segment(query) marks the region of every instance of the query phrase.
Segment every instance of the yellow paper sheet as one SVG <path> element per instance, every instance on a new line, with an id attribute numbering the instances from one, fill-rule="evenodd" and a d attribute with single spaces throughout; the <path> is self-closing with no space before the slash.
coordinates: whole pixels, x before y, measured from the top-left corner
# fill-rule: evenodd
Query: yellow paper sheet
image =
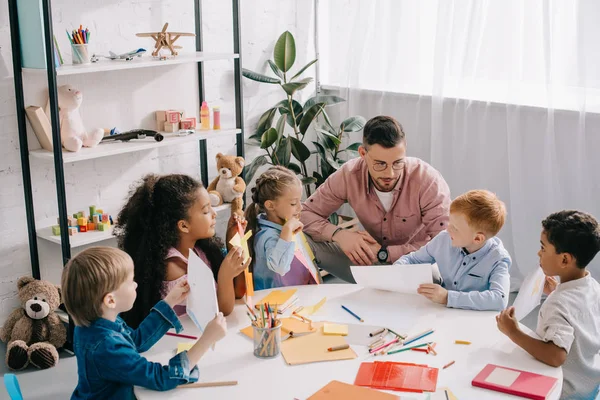
<path id="1" fill-rule="evenodd" d="M 184 351 L 189 351 L 195 343 L 196 342 L 191 342 L 187 343 L 187 342 L 185 343 L 178 343 L 177 348 L 177 354 L 178 354 Z"/>
<path id="2" fill-rule="evenodd" d="M 252 231 L 249 231 L 242 237 L 239 232 L 235 234 L 229 242 L 232 246 L 237 247 L 241 247 L 243 251 L 244 263 L 249 259 L 249 253 L 248 240 L 252 235 Z M 254 296 L 254 290 L 252 273 L 247 268 L 244 272 L 246 288 L 246 296 Z"/>
<path id="3" fill-rule="evenodd" d="M 330 335 L 347 336 L 348 334 L 348 326 L 346 325 L 329 323 L 325 323 L 323 327 L 323 333 L 326 335 Z"/>
<path id="4" fill-rule="evenodd" d="M 324 298 L 320 300 L 317 304 L 310 306 L 304 306 L 297 314 L 304 316 L 309 316 L 317 312 L 325 303 L 327 299 L 325 296 Z"/>
<path id="5" fill-rule="evenodd" d="M 313 277 L 314 281 L 318 284 L 322 283 L 321 278 L 316 265 L 314 261 L 315 257 L 309 245 L 305 236 L 302 232 L 297 233 L 299 234 L 294 235 L 295 249 L 295 256 L 305 267 L 310 272 Z"/>
<path id="6" fill-rule="evenodd" d="M 259 301 L 257 301 L 255 308 L 258 309 L 260 308 L 260 304 L 268 303 L 273 308 L 276 304 L 280 308 L 284 306 L 296 293 L 298 289 L 290 289 L 285 291 L 281 290 L 274 290 L 264 297 Z"/>

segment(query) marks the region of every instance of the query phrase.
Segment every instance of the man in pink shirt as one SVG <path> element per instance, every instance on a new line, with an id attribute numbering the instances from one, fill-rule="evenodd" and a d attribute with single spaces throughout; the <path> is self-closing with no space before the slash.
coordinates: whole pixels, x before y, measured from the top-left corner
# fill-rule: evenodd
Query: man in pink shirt
<path id="1" fill-rule="evenodd" d="M 329 177 L 303 205 L 301 220 L 320 267 L 338 277 L 349 282 L 354 282 L 349 266 L 354 265 L 372 265 L 376 263 L 392 263 L 402 256 L 420 248 L 440 232 L 446 229 L 451 201 L 449 187 L 439 172 L 422 160 L 406 156 L 406 137 L 401 125 L 392 117 L 378 116 L 368 121 L 363 130 L 363 144 L 359 149 L 360 158 L 348 161 L 339 170 Z M 341 229 L 329 222 L 327 218 L 348 201 L 365 230 L 354 232 Z"/>

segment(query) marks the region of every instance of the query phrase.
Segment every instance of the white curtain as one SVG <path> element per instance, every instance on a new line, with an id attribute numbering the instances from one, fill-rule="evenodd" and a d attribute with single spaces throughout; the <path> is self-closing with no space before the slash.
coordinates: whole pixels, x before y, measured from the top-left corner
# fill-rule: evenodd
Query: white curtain
<path id="1" fill-rule="evenodd" d="M 600 218 L 600 46 L 600 2 L 593 0 L 578 1 L 504 0 L 321 0 L 317 9 L 320 53 L 320 81 L 324 91 L 338 92 L 347 102 L 334 106 L 339 118 L 358 114 L 368 118 L 381 114 L 395 116 L 407 131 L 409 155 L 427 160 L 445 176 L 454 197 L 470 189 L 485 188 L 495 192 L 508 206 L 508 219 L 499 236 L 513 257 L 513 289 L 517 288 L 523 276 L 536 267 L 542 219 L 552 212 L 564 209 L 581 209 Z M 592 274 L 600 279 L 600 256 L 591 266 Z"/>

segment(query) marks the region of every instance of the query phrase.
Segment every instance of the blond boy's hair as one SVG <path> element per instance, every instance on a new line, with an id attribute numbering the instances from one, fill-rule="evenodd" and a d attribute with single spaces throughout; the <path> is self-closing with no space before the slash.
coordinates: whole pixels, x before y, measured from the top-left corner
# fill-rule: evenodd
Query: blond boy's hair
<path id="1" fill-rule="evenodd" d="M 494 236 L 500 231 L 504 224 L 506 216 L 506 208 L 504 203 L 492 192 L 485 190 L 471 190 L 459 196 L 451 203 L 450 210 L 451 213 L 459 213 L 464 215 L 469 225 L 474 229 L 483 232 L 488 238 Z"/>
<path id="2" fill-rule="evenodd" d="M 109 293 L 118 289 L 121 284 L 125 282 L 133 267 L 133 262 L 130 256 L 122 250 L 110 247 L 91 247 L 78 254 L 70 260 L 63 270 L 61 284 L 63 301 L 76 326 L 88 326 L 94 321 L 102 316 L 102 305 L 104 297 Z"/>

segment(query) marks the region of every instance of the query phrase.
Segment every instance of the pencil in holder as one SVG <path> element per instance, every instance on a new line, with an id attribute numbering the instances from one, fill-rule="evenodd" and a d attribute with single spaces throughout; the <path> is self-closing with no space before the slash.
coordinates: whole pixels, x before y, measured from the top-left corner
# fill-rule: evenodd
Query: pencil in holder
<path id="1" fill-rule="evenodd" d="M 74 65 L 83 64 L 87 64 L 91 62 L 90 56 L 88 50 L 88 44 L 72 44 L 72 64 Z"/>
<path id="2" fill-rule="evenodd" d="M 267 327 L 263 328 L 253 325 L 254 355 L 259 358 L 272 358 L 277 356 L 280 354 L 281 336 L 281 321 L 277 320 L 275 327 Z"/>

